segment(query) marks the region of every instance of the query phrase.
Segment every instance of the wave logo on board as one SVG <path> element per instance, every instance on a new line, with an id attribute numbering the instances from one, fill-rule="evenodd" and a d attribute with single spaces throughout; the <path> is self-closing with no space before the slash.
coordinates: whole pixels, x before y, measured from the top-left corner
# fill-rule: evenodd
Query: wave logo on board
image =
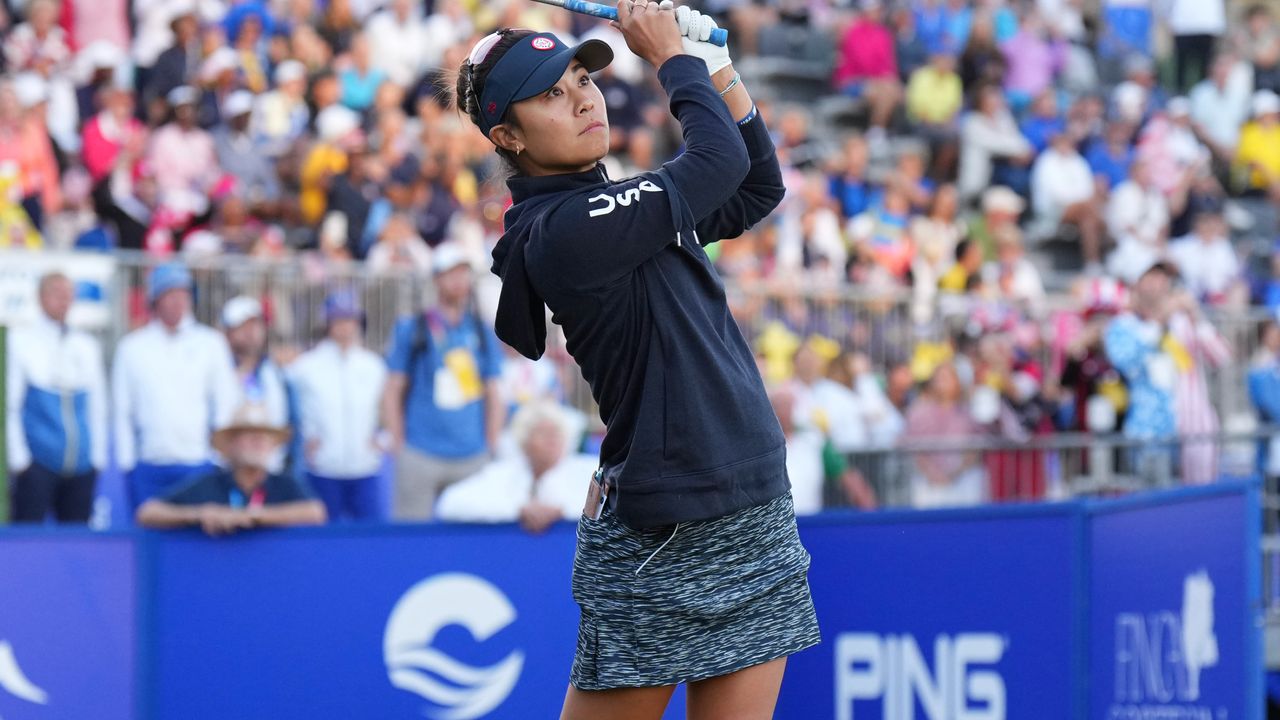
<path id="1" fill-rule="evenodd" d="M 447 573 L 430 577 L 417 583 L 402 596 L 391 611 L 384 634 L 384 656 L 391 685 L 420 696 L 435 705 L 426 714 L 438 720 L 473 720 L 484 715 L 504 702 L 515 686 L 524 667 L 525 653 L 515 648 L 501 661 L 486 667 L 475 667 L 457 660 L 432 645 L 437 635 L 445 627 L 460 625 L 478 642 L 484 642 L 515 621 L 517 614 L 509 599 L 494 585 L 476 576 L 462 573 Z"/>

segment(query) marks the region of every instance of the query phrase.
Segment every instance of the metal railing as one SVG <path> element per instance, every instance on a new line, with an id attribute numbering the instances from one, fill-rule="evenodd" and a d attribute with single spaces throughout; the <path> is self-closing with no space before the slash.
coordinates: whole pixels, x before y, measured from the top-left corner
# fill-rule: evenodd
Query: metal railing
<path id="1" fill-rule="evenodd" d="M 1202 435 L 1154 440 L 1129 438 L 1118 434 L 1054 433 L 1017 441 L 998 437 L 954 438 L 905 438 L 897 445 L 845 453 L 846 472 L 858 478 L 830 478 L 824 492 L 825 507 L 857 506 L 857 498 L 849 493 L 850 483 L 864 482 L 874 495 L 878 508 L 931 507 L 995 503 L 1052 501 L 1083 497 L 1110 497 L 1142 491 L 1213 482 L 1222 477 L 1250 477 L 1256 475 L 1259 444 L 1280 434 L 1280 428 L 1268 428 L 1250 433 Z M 950 501 L 939 490 L 966 484 L 965 492 L 956 493 Z"/>
<path id="2" fill-rule="evenodd" d="M 267 260 L 237 256 L 213 256 L 190 262 L 195 283 L 194 314 L 199 321 L 216 326 L 222 305 L 234 295 L 247 294 L 261 299 L 270 317 L 271 342 L 282 355 L 310 347 L 322 331 L 324 297 L 340 288 L 357 293 L 367 313 L 366 344 L 379 352 L 386 347 L 395 319 L 431 302 L 434 290 L 430 276 L 404 272 L 372 273 L 363 264 L 322 262 L 305 256 L 284 260 Z M 771 325 L 781 325 L 799 339 L 817 333 L 866 355 L 877 373 L 909 360 L 918 342 L 943 342 L 967 320 L 965 304 L 943 297 L 923 321 L 909 289 L 891 287 L 870 289 L 848 286 L 813 287 L 791 282 L 765 281 L 750 282 L 727 279 L 726 290 L 731 307 L 749 341 L 754 344 Z M 1245 380 L 1250 361 L 1258 347 L 1257 328 L 1270 315 L 1262 308 L 1205 312 L 1231 349 L 1233 359 L 1223 366 L 1206 368 L 1212 397 L 1226 428 L 1237 429 L 1227 421 L 1250 413 Z M 115 270 L 106 298 L 111 307 L 102 338 L 109 354 L 116 340 L 144 318 L 147 274 L 160 260 L 141 253 L 118 252 L 111 255 Z M 596 417 L 588 388 L 581 382 L 556 327 L 551 325 L 547 357 L 557 364 L 570 403 Z M 1050 323 L 1040 323 L 1037 352 L 1045 370 L 1051 373 L 1062 350 L 1057 327 Z M 481 303 L 491 313 L 497 280 L 483 272 L 479 281 Z M 1074 312 L 1074 300 L 1059 296 L 1048 302 L 1047 312 Z"/>
<path id="3" fill-rule="evenodd" d="M 324 299 L 334 291 L 350 291 L 358 297 L 366 314 L 366 344 L 373 348 L 384 348 L 397 318 L 428 302 L 433 289 L 430 278 L 402 271 L 373 273 L 360 263 L 321 262 L 305 257 L 286 260 L 271 260 L 218 256 L 197 259 L 187 263 L 194 281 L 193 314 L 199 322 L 219 326 L 220 311 L 227 301 L 238 295 L 249 295 L 262 301 L 269 320 L 271 343 L 305 349 L 322 336 Z M 163 261 L 141 253 L 115 253 L 117 267 L 112 294 L 115 326 L 108 330 L 107 344 L 111 344 L 145 317 L 145 294 L 149 272 Z"/>

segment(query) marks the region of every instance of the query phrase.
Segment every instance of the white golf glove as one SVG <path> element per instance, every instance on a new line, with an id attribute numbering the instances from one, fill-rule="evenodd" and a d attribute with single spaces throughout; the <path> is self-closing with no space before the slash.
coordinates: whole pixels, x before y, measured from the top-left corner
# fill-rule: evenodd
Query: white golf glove
<path id="1" fill-rule="evenodd" d="M 674 9 L 685 53 L 702 59 L 706 64 L 710 74 L 714 75 L 718 71 L 730 65 L 731 61 L 727 47 L 719 47 L 707 41 L 718 26 L 713 19 L 685 6 L 675 7 L 673 0 L 661 0 L 660 7 L 664 9 Z"/>

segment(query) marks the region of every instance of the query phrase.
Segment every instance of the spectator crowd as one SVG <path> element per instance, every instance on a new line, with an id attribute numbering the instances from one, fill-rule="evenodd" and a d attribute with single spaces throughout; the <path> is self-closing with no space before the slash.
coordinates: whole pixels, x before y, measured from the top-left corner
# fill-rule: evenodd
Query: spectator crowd
<path id="1" fill-rule="evenodd" d="M 590 409 L 569 407 L 572 364 L 526 361 L 500 345 L 490 329 L 488 259 L 509 200 L 492 145 L 448 105 L 451 75 L 476 39 L 498 26 L 546 27 L 567 41 L 603 38 L 618 58 L 596 78 L 609 109 L 612 178 L 652 168 L 680 152 L 680 136 L 654 79 L 607 23 L 520 0 L 9 0 L 0 11 L 0 251 L 134 252 L 151 269 L 108 364 L 96 339 L 66 325 L 74 283 L 55 272 L 40 281 L 41 321 L 15 330 L 9 342 L 7 446 L 15 520 L 88 518 L 97 470 L 120 467 L 139 523 L 223 532 L 257 524 L 382 519 L 517 520 L 532 530 L 574 516 L 592 466 Z M 693 3 L 730 29 L 734 56 L 773 133 L 789 193 L 773 215 L 740 238 L 707 248 L 730 285 L 734 311 L 755 346 L 789 445 L 789 470 L 802 513 L 835 504 L 874 508 L 887 497 L 877 452 L 940 441 L 1013 443 L 1060 431 L 1118 432 L 1152 447 L 1129 458 L 1134 472 L 1155 482 L 1215 480 L 1218 447 L 1173 439 L 1215 434 L 1221 425 L 1208 377 L 1216 367 L 1251 361 L 1246 392 L 1263 424 L 1280 420 L 1280 330 L 1262 327 L 1257 358 L 1237 357 L 1213 314 L 1280 310 L 1280 25 L 1267 6 L 1211 0 L 853 0 L 829 2 L 706 0 Z M 364 297 L 338 281 L 326 284 L 322 338 L 287 356 L 266 349 L 280 319 L 278 298 L 249 293 L 221 299 L 209 326 L 192 318 L 192 268 L 215 257 L 221 262 L 299 264 L 319 274 L 426 278 L 433 298 L 393 324 L 387 348 L 366 348 Z M 919 454 L 908 473 L 909 501 L 922 507 L 1041 497 L 1050 492 L 1043 462 L 958 451 Z"/>

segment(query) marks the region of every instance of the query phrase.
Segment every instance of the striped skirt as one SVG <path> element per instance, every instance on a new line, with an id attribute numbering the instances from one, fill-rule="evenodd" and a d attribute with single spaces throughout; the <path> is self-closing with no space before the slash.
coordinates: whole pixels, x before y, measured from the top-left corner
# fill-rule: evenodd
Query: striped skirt
<path id="1" fill-rule="evenodd" d="M 606 509 L 600 520 L 580 519 L 572 583 L 574 597 L 582 611 L 571 682 L 579 691 L 670 685 L 716 677 L 800 651 L 819 642 L 819 631 L 807 581 L 809 555 L 799 541 L 790 493 L 767 503 L 716 519 L 647 530 L 630 530 Z"/>

